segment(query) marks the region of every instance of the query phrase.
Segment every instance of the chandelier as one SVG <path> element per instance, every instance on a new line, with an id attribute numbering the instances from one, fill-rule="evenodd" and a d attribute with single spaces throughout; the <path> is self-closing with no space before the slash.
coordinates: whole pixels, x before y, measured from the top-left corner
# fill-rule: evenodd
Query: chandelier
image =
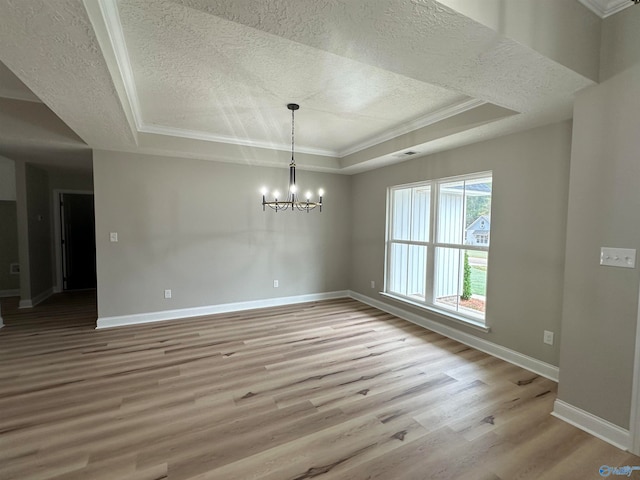
<path id="1" fill-rule="evenodd" d="M 289 181 L 288 192 L 286 198 L 281 198 L 280 193 L 276 189 L 273 193 L 273 200 L 267 201 L 266 196 L 268 191 L 265 186 L 262 190 L 262 200 L 263 212 L 267 206 L 276 211 L 291 209 L 291 211 L 309 211 L 318 207 L 319 211 L 322 212 L 322 198 L 324 191 L 320 188 L 318 192 L 319 201 L 311 201 L 312 193 L 308 190 L 304 195 L 305 200 L 299 200 L 298 193 L 298 187 L 296 183 L 296 167 L 294 157 L 294 112 L 300 108 L 298 104 L 291 103 L 286 106 L 291 112 L 292 119 L 291 124 L 291 162 L 289 166 Z"/>

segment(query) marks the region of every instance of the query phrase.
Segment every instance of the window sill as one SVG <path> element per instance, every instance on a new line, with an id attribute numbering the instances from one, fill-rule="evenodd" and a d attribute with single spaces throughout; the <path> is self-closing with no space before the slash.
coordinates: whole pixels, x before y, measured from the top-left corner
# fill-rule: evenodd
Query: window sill
<path id="1" fill-rule="evenodd" d="M 408 299 L 384 292 L 379 292 L 379 294 L 395 301 L 406 304 L 411 306 L 437 315 L 446 319 L 483 332 L 486 333 L 490 332 L 490 327 L 476 320 L 453 313 L 446 310 L 412 301 Z"/>

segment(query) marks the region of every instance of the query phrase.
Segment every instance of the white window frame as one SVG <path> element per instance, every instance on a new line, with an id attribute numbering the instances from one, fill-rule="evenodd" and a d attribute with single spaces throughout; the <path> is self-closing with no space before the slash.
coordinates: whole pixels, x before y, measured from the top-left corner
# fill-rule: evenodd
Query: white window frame
<path id="1" fill-rule="evenodd" d="M 463 232 L 461 244 L 453 244 L 438 242 L 438 219 L 440 188 L 442 184 L 460 181 L 470 181 L 490 177 L 493 181 L 493 171 L 485 171 L 476 173 L 392 186 L 387 189 L 387 214 L 386 218 L 384 288 L 383 295 L 436 313 L 447 318 L 462 322 L 485 331 L 489 331 L 487 319 L 488 307 L 488 295 L 486 296 L 484 317 L 479 314 L 467 314 L 458 310 L 451 310 L 434 303 L 435 275 L 435 254 L 437 248 L 452 248 L 460 250 L 486 251 L 490 259 L 490 244 L 472 245 L 465 244 L 466 236 Z M 428 241 L 396 240 L 392 238 L 393 218 L 393 193 L 397 190 L 419 187 L 428 185 L 431 190 L 429 228 L 429 236 Z M 427 263 L 425 283 L 425 301 L 389 291 L 389 276 L 391 268 L 391 249 L 394 244 L 401 244 L 425 246 L 427 250 Z M 489 269 L 487 264 L 487 284 L 488 282 Z M 464 221 L 466 210 L 464 210 L 462 216 Z M 462 208 L 466 208 L 466 202 Z"/>

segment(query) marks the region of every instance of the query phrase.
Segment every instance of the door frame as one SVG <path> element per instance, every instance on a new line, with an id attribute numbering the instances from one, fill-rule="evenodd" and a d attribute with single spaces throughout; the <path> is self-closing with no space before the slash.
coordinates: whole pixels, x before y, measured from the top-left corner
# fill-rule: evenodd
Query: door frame
<path id="1" fill-rule="evenodd" d="M 61 235 L 62 229 L 62 221 L 60 213 L 60 194 L 80 194 L 85 195 L 89 194 L 95 196 L 94 191 L 65 189 L 54 189 L 53 192 L 53 215 L 52 215 L 54 226 L 53 246 L 55 262 L 55 270 L 56 274 L 55 279 L 55 283 L 53 289 L 54 293 L 59 293 L 63 291 L 63 276 L 62 253 Z M 95 216 L 95 208 L 94 210 L 94 218 Z"/>

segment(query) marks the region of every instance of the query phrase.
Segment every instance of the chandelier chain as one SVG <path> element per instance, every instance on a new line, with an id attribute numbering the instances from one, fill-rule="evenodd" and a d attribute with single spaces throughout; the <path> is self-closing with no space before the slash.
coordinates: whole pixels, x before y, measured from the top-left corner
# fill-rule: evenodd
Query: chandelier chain
<path id="1" fill-rule="evenodd" d="M 294 127 L 295 117 L 294 119 L 295 110 L 291 109 L 292 120 L 291 137 L 291 165 L 295 165 L 294 156 Z"/>

